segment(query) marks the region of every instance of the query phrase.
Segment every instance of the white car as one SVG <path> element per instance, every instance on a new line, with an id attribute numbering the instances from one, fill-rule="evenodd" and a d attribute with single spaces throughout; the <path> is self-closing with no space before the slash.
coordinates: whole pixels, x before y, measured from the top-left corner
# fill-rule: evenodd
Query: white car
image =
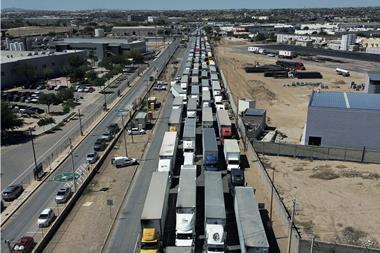
<path id="1" fill-rule="evenodd" d="M 98 159 L 99 157 L 96 151 L 93 152 L 89 153 L 88 153 L 86 158 L 87 162 L 91 164 L 95 163 Z"/>
<path id="2" fill-rule="evenodd" d="M 123 167 L 131 165 L 137 164 L 137 160 L 133 158 L 126 157 L 120 156 L 121 157 L 116 157 L 112 158 L 111 162 L 115 167 L 120 168 L 118 167 Z"/>
<path id="3" fill-rule="evenodd" d="M 45 208 L 41 213 L 38 218 L 38 226 L 41 227 L 48 227 L 53 222 L 55 218 L 55 214 L 52 208 Z"/>
<path id="4" fill-rule="evenodd" d="M 101 138 L 106 140 L 108 142 L 112 140 L 114 136 L 109 132 L 105 132 L 101 137 Z"/>
<path id="5" fill-rule="evenodd" d="M 135 128 L 130 128 L 132 129 L 128 129 L 128 132 L 127 130 L 128 135 L 141 135 L 146 133 L 147 132 L 143 129 Z"/>

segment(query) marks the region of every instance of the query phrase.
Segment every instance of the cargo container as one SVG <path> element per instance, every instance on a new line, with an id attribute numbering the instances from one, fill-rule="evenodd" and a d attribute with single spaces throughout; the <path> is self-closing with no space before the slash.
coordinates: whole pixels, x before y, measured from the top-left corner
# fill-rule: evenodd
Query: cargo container
<path id="1" fill-rule="evenodd" d="M 339 68 L 336 68 L 336 71 L 338 75 L 341 75 L 346 77 L 350 76 L 350 72 L 347 70 Z"/>
<path id="2" fill-rule="evenodd" d="M 257 53 L 258 53 L 260 48 L 258 47 L 248 47 L 248 52 Z"/>
<path id="3" fill-rule="evenodd" d="M 214 97 L 214 101 L 215 107 L 217 111 L 220 110 L 225 110 L 225 106 L 224 106 L 222 97 L 221 95 L 217 95 L 215 96 Z"/>
<path id="4" fill-rule="evenodd" d="M 220 253 L 225 252 L 225 242 L 226 234 L 225 230 L 226 220 L 226 216 L 224 200 L 223 184 L 221 172 L 210 172 L 208 171 L 204 173 L 205 187 L 205 219 L 204 223 L 205 231 L 205 251 L 208 253 Z"/>
<path id="5" fill-rule="evenodd" d="M 187 75 L 183 75 L 181 78 L 180 82 L 180 86 L 183 90 L 187 90 L 188 83 L 189 79 L 189 76 Z"/>
<path id="6" fill-rule="evenodd" d="M 168 124 L 168 131 L 173 132 L 180 132 L 180 130 L 182 122 L 182 115 L 183 107 L 179 107 L 177 108 L 173 108 L 169 117 Z"/>
<path id="7" fill-rule="evenodd" d="M 219 135 L 222 145 L 224 144 L 224 140 L 226 139 L 230 139 L 232 136 L 232 128 L 231 121 L 229 117 L 228 112 L 225 110 L 217 110 L 216 116 L 217 116 L 218 129 Z"/>
<path id="8" fill-rule="evenodd" d="M 265 253 L 269 252 L 269 245 L 265 231 L 256 199 L 253 188 L 251 187 L 235 187 L 234 207 L 237 226 L 238 230 L 240 249 L 242 253 Z"/>
<path id="9" fill-rule="evenodd" d="M 202 91 L 204 87 L 207 87 L 208 91 L 210 87 L 210 80 L 208 79 L 202 79 L 201 81 Z"/>
<path id="10" fill-rule="evenodd" d="M 141 129 L 145 129 L 146 127 L 148 116 L 147 118 L 147 113 L 145 112 L 138 112 L 133 120 L 133 127 L 135 127 Z"/>
<path id="11" fill-rule="evenodd" d="M 179 96 L 175 97 L 172 104 L 173 108 L 173 109 L 183 107 L 184 101 L 183 102 L 183 97 Z"/>
<path id="12" fill-rule="evenodd" d="M 200 99 L 200 86 L 198 85 L 193 84 L 191 87 L 191 91 L 190 94 L 191 98 L 193 98 L 197 99 L 198 102 Z"/>
<path id="13" fill-rule="evenodd" d="M 211 94 L 209 90 L 202 90 L 202 107 L 207 107 L 211 106 Z"/>
<path id="14" fill-rule="evenodd" d="M 194 246 L 195 235 L 196 213 L 196 165 L 192 166 L 185 166 L 188 168 L 181 167 L 179 182 L 177 199 L 176 206 L 176 234 L 175 245 L 183 247 L 190 246 Z"/>
<path id="15" fill-rule="evenodd" d="M 183 144 L 183 152 L 185 153 L 190 152 L 195 153 L 196 143 L 196 119 L 194 118 L 186 118 L 185 120 L 183 134 L 182 138 Z"/>
<path id="16" fill-rule="evenodd" d="M 181 96 L 183 99 L 185 103 L 187 100 L 187 96 L 186 91 L 182 89 L 179 85 L 173 85 L 171 88 L 171 92 L 174 97 L 175 97 Z"/>
<path id="17" fill-rule="evenodd" d="M 197 114 L 197 108 L 198 100 L 195 98 L 190 98 L 187 105 L 187 117 L 192 118 L 196 118 Z"/>
<path id="18" fill-rule="evenodd" d="M 140 221 L 141 221 L 141 229 L 140 252 L 161 252 L 162 250 L 163 240 L 165 232 L 164 230 L 167 213 L 169 190 L 169 176 L 168 172 L 153 172 L 148 190 L 146 197 Z"/>
<path id="19" fill-rule="evenodd" d="M 203 165 L 205 170 L 216 171 L 218 170 L 218 145 L 217 145 L 215 132 L 213 128 L 202 128 L 202 135 L 203 155 Z"/>
<path id="20" fill-rule="evenodd" d="M 218 75 L 213 73 L 212 72 L 210 76 L 212 77 L 210 79 L 213 81 L 218 81 L 219 79 Z"/>
<path id="21" fill-rule="evenodd" d="M 241 115 L 242 115 L 243 111 L 244 113 L 246 109 L 255 108 L 256 104 L 255 100 L 253 99 L 243 98 L 239 100 L 238 109 L 238 114 Z"/>
<path id="22" fill-rule="evenodd" d="M 216 80 L 217 81 L 212 81 L 212 89 L 213 95 L 214 97 L 221 94 L 221 89 L 222 91 L 221 87 L 220 82 Z"/>
<path id="23" fill-rule="evenodd" d="M 209 78 L 208 77 L 208 71 L 206 70 L 202 70 L 201 75 L 202 80 Z"/>
<path id="24" fill-rule="evenodd" d="M 217 74 L 217 70 L 215 66 L 209 66 L 210 74 Z"/>
<path id="25" fill-rule="evenodd" d="M 211 107 L 203 107 L 202 110 L 202 127 L 205 128 L 213 128 L 213 122 L 214 124 L 212 109 Z"/>
<path id="26" fill-rule="evenodd" d="M 159 156 L 159 165 L 161 165 L 162 166 L 158 166 L 158 171 L 165 171 L 170 172 L 173 170 L 175 163 L 177 148 L 178 141 L 177 136 L 177 132 L 165 132 L 160 151 Z"/>
<path id="27" fill-rule="evenodd" d="M 223 148 L 225 160 L 228 172 L 229 171 L 237 169 L 240 169 L 240 149 L 238 143 L 239 142 L 235 139 L 225 139 Z"/>

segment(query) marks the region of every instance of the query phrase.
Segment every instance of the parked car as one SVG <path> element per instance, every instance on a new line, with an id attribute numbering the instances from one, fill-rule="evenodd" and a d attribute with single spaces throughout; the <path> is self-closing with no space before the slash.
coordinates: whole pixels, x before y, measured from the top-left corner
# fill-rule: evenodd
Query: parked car
<path id="1" fill-rule="evenodd" d="M 137 164 L 137 160 L 133 158 L 124 157 L 120 156 L 121 157 L 116 157 L 112 158 L 111 162 L 114 166 L 118 168 L 121 167 L 128 166 L 132 165 Z"/>
<path id="2" fill-rule="evenodd" d="M 73 193 L 72 192 L 70 187 L 65 187 L 60 189 L 59 189 L 56 195 L 55 200 L 57 204 L 59 204 L 66 203 L 71 197 Z"/>
<path id="3" fill-rule="evenodd" d="M 135 128 L 130 128 L 132 129 L 128 129 L 128 131 L 127 131 L 129 135 L 141 135 L 146 133 L 147 132 L 143 129 Z"/>
<path id="4" fill-rule="evenodd" d="M 108 131 L 104 133 L 103 134 L 101 138 L 107 141 L 107 142 L 112 140 L 114 136 L 109 132 Z"/>
<path id="5" fill-rule="evenodd" d="M 106 141 L 104 139 L 100 138 L 98 139 L 97 139 L 94 145 L 94 150 L 97 151 L 104 151 L 106 147 Z"/>
<path id="6" fill-rule="evenodd" d="M 36 245 L 36 243 L 33 238 L 34 237 L 27 236 L 23 236 L 25 237 L 22 237 L 14 243 L 13 247 L 9 247 L 11 248 L 10 252 L 13 253 L 31 253 Z"/>
<path id="7" fill-rule="evenodd" d="M 116 135 L 120 130 L 120 129 L 119 125 L 116 123 L 112 124 L 110 124 L 107 128 L 110 133 L 114 135 Z"/>
<path id="8" fill-rule="evenodd" d="M 99 158 L 99 156 L 95 150 L 94 152 L 88 153 L 86 159 L 88 163 L 92 164 L 96 162 Z"/>
<path id="9" fill-rule="evenodd" d="M 4 201 L 12 201 L 16 199 L 22 194 L 23 190 L 24 190 L 22 185 L 11 185 L 7 187 L 6 187 L 2 193 L 2 197 Z"/>
<path id="10" fill-rule="evenodd" d="M 166 90 L 166 86 L 164 85 L 155 85 L 153 88 L 153 90 Z"/>
<path id="11" fill-rule="evenodd" d="M 48 227 L 53 222 L 55 218 L 55 214 L 52 208 L 45 208 L 41 213 L 38 218 L 38 226 L 41 227 Z"/>

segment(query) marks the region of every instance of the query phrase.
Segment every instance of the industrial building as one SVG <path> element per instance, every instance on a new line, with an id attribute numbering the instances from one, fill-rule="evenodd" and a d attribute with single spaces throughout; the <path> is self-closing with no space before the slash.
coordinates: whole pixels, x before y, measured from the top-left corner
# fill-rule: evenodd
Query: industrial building
<path id="1" fill-rule="evenodd" d="M 81 49 L 76 51 L 57 52 L 37 51 L 1 51 L 1 89 L 5 89 L 10 88 L 16 85 L 22 84 L 27 81 L 33 81 L 41 78 L 45 78 L 47 70 L 49 69 L 49 76 L 56 76 L 63 73 L 62 71 L 68 66 L 69 58 L 75 55 L 85 58 L 87 53 Z M 26 76 L 18 73 L 18 67 L 24 65 L 34 67 L 33 76 Z"/>
<path id="2" fill-rule="evenodd" d="M 349 51 L 353 51 L 353 46 L 355 45 L 356 41 L 356 34 L 345 34 L 343 35 L 342 36 L 340 50 Z"/>
<path id="3" fill-rule="evenodd" d="M 134 41 L 130 42 L 126 39 L 102 38 L 67 38 L 62 41 L 53 42 L 56 50 L 56 51 L 61 52 L 67 50 L 87 50 L 88 54 L 92 51 L 98 60 L 102 60 L 105 56 L 121 54 L 131 51 L 129 50 L 138 50 L 142 53 L 146 53 L 146 46 L 145 42 L 141 41 Z"/>
<path id="4" fill-rule="evenodd" d="M 133 36 L 142 37 L 156 35 L 163 31 L 165 27 L 157 26 L 118 26 L 112 28 L 112 34 L 115 36 Z"/>
<path id="5" fill-rule="evenodd" d="M 368 93 L 379 93 L 380 95 L 380 71 L 371 71 L 373 72 L 368 72 L 368 77 L 367 84 L 365 88 L 365 91 Z"/>
<path id="6" fill-rule="evenodd" d="M 335 92 L 312 92 L 308 106 L 307 121 L 304 136 L 304 144 L 322 146 L 353 148 L 361 148 L 380 149 L 380 136 L 379 132 L 380 126 L 380 94 L 355 93 Z"/>

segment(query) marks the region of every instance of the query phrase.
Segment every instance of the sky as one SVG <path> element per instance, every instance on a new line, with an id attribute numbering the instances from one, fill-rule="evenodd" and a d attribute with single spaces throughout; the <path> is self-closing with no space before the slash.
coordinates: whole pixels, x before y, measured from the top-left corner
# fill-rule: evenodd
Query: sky
<path id="1" fill-rule="evenodd" d="M 380 6 L 380 0 L 264 0 L 178 0 L 1 0 L 1 8 L 17 8 L 30 9 L 53 10 L 76 10 L 95 9 L 140 10 L 169 10 L 174 9 L 178 10 L 197 9 L 237 9 L 241 8 L 254 9 L 289 8 L 304 8 L 335 7 L 352 7 L 375 6 Z"/>

